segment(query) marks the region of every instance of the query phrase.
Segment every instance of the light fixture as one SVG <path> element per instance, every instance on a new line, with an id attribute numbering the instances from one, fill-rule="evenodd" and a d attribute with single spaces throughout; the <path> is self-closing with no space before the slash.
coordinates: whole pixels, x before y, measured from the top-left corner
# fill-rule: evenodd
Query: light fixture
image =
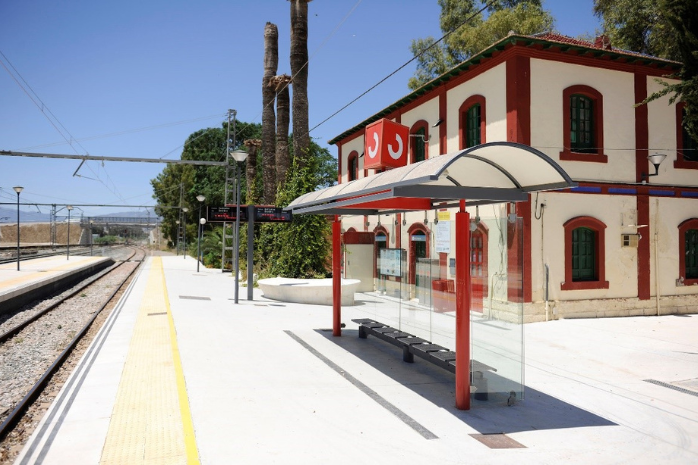
<path id="1" fill-rule="evenodd" d="M 66 207 L 68 211 L 68 215 L 67 242 L 67 260 L 69 260 L 70 244 L 70 214 L 74 206 L 70 205 L 66 206 Z"/>
<path id="2" fill-rule="evenodd" d="M 645 183 L 648 177 L 653 176 L 657 176 L 660 164 L 662 163 L 667 156 L 666 154 L 655 153 L 648 156 L 647 158 L 653 165 L 655 169 L 655 173 L 651 174 L 647 174 L 643 172 L 641 178 L 642 182 Z"/>
<path id="3" fill-rule="evenodd" d="M 207 220 L 201 217 L 201 213 L 202 205 L 205 200 L 205 196 L 200 194 L 195 197 L 199 202 L 199 224 L 197 227 L 197 273 L 199 272 L 199 268 L 201 259 L 200 245 L 203 226 Z"/>
<path id="4" fill-rule="evenodd" d="M 239 304 L 239 254 L 240 242 L 239 238 L 240 220 L 240 198 L 241 194 L 240 183 L 240 172 L 238 162 L 244 162 L 249 154 L 242 150 L 235 150 L 231 154 L 236 162 L 235 166 L 236 168 L 236 208 L 235 231 L 235 239 L 236 243 L 234 248 L 235 274 L 234 304 Z"/>
<path id="5" fill-rule="evenodd" d="M 12 188 L 17 193 L 17 271 L 20 271 L 20 212 L 19 208 L 20 194 L 24 188 L 20 186 L 16 186 Z"/>
<path id="6" fill-rule="evenodd" d="M 432 127 L 437 127 L 443 123 L 443 119 L 441 118 L 439 118 L 433 125 Z"/>

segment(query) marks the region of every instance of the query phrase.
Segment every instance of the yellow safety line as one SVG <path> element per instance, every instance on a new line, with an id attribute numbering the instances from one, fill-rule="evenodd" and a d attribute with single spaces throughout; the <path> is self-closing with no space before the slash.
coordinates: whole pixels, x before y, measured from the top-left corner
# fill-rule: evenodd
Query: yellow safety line
<path id="1" fill-rule="evenodd" d="M 187 460 L 188 464 L 196 465 L 200 464 L 193 423 L 182 366 L 177 342 L 176 331 L 172 314 L 166 285 L 164 269 L 161 257 L 156 257 L 160 263 L 163 285 L 166 310 L 169 322 L 171 341 L 173 359 L 178 391 L 180 408 L 183 426 Z"/>

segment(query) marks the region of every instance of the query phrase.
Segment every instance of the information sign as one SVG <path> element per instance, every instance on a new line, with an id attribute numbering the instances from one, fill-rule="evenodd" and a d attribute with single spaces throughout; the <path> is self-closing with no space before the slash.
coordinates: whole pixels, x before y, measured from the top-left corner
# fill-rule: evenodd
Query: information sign
<path id="1" fill-rule="evenodd" d="M 380 273 L 383 275 L 401 277 L 401 262 L 403 249 L 394 249 L 382 248 L 380 251 Z"/>

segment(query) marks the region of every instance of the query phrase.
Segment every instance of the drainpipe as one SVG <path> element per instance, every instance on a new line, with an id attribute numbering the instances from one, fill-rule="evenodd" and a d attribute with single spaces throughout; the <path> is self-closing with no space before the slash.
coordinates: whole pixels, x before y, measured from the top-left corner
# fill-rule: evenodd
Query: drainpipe
<path id="1" fill-rule="evenodd" d="M 659 199 L 656 199 L 655 208 L 655 220 L 654 225 L 655 229 L 654 234 L 654 244 L 655 266 L 655 282 L 656 306 L 657 316 L 660 316 L 660 294 L 659 273 L 658 250 L 658 228 L 659 224 L 658 220 L 659 206 Z"/>
<path id="2" fill-rule="evenodd" d="M 545 306 L 546 322 L 549 321 L 549 268 L 548 264 L 545 264 Z"/>

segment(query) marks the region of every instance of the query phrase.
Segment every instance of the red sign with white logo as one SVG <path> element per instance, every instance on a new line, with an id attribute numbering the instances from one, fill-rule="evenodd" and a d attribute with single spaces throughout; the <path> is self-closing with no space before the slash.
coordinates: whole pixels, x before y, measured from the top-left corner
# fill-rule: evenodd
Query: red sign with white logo
<path id="1" fill-rule="evenodd" d="M 409 136 L 409 129 L 408 127 L 384 118 L 367 126 L 365 130 L 364 168 L 369 169 L 380 169 L 384 167 L 399 167 L 407 165 L 407 156 Z"/>

